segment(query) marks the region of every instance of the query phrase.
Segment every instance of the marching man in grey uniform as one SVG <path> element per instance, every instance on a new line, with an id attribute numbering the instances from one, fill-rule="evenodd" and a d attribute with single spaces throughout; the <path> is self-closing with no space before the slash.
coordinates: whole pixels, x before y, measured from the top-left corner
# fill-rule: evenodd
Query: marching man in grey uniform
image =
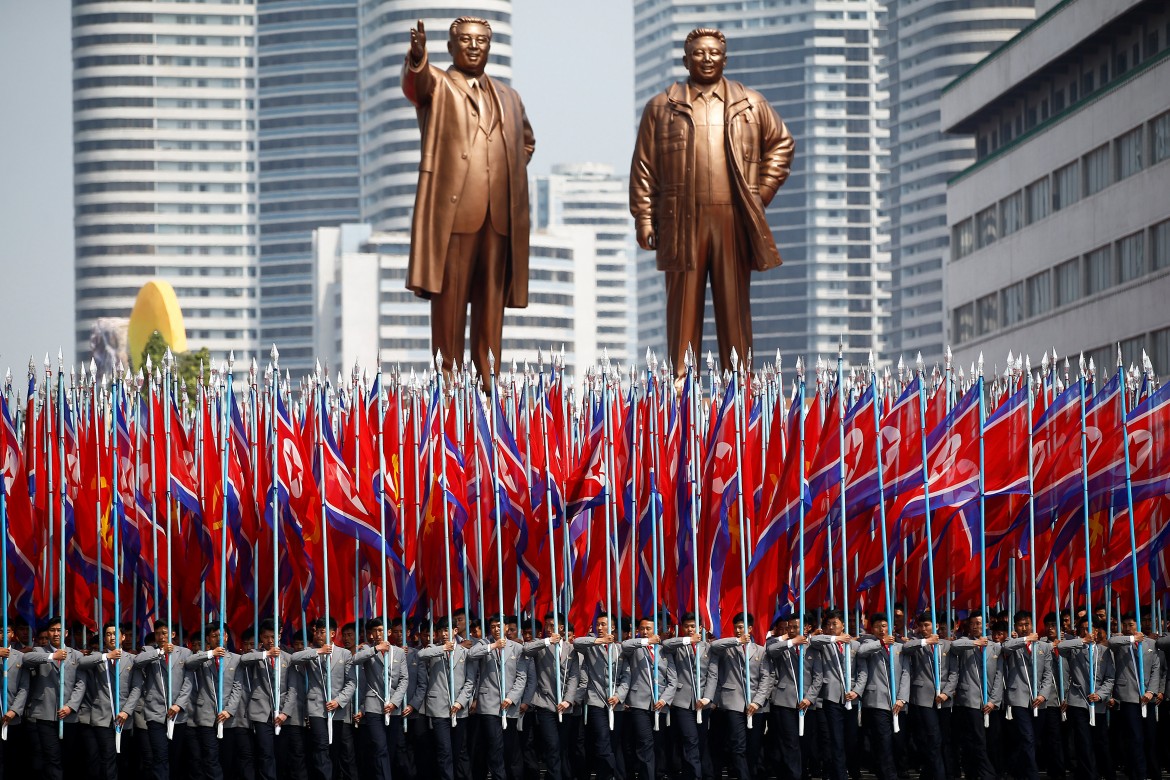
<path id="1" fill-rule="evenodd" d="M 666 640 L 661 644 L 664 652 L 672 654 L 676 676 L 674 697 L 671 706 L 671 723 L 681 755 L 682 777 L 693 780 L 714 775 L 707 747 L 710 712 L 704 713 L 699 704 L 705 682 L 704 676 L 709 660 L 709 644 L 700 635 L 695 614 L 687 612 L 682 615 L 679 635 Z"/>
<path id="2" fill-rule="evenodd" d="M 356 773 L 352 726 L 352 711 L 350 705 L 357 686 L 351 668 L 351 656 L 348 650 L 331 644 L 330 639 L 336 628 L 336 621 L 330 619 L 328 628 L 325 619 L 319 618 L 311 623 L 311 646 L 292 656 L 291 662 L 294 668 L 307 672 L 305 704 L 309 725 L 309 748 L 311 776 L 314 780 L 332 780 L 335 761 L 344 777 L 355 777 Z"/>
<path id="3" fill-rule="evenodd" d="M 1077 777 L 1081 780 L 1096 780 L 1103 775 L 1097 768 L 1109 766 L 1109 775 L 1113 775 L 1109 757 L 1106 705 L 1112 695 L 1114 684 L 1114 659 L 1106 641 L 1107 623 L 1099 623 L 1094 627 L 1093 636 L 1089 634 L 1087 618 L 1081 618 L 1077 625 L 1078 636 L 1058 642 L 1057 651 L 1069 670 L 1070 682 L 1067 692 L 1067 713 L 1073 735 L 1073 741 L 1077 759 Z"/>
<path id="4" fill-rule="evenodd" d="M 534 661 L 534 674 L 530 677 L 525 694 L 526 701 L 535 712 L 537 732 L 549 780 L 566 780 L 573 776 L 570 754 L 575 748 L 576 705 L 584 700 L 585 689 L 580 686 L 580 655 L 573 647 L 569 628 L 561 614 L 556 617 L 550 612 L 544 616 L 544 638 L 532 640 L 524 645 L 525 654 Z M 558 628 L 566 632 L 564 639 L 557 631 Z"/>
<path id="5" fill-rule="evenodd" d="M 275 625 L 270 618 L 259 623 L 259 648 L 243 656 L 240 664 L 250 680 L 250 694 L 246 703 L 246 721 L 251 727 L 254 735 L 256 772 L 259 780 L 277 780 L 276 728 L 283 726 L 288 719 L 288 711 L 296 707 L 296 702 L 290 702 L 289 685 L 292 676 L 291 655 L 276 646 Z M 281 709 L 275 711 L 278 691 Z"/>
<path id="6" fill-rule="evenodd" d="M 441 618 L 436 625 L 435 643 L 419 651 L 419 661 L 427 667 L 427 687 L 422 713 L 430 719 L 439 777 L 443 780 L 454 780 L 457 768 L 459 780 L 469 780 L 469 772 L 463 747 L 467 729 L 466 720 L 476 685 L 475 670 L 468 668 L 467 649 L 451 640 L 448 618 Z"/>
<path id="7" fill-rule="evenodd" d="M 890 634 L 887 616 L 883 613 L 871 614 L 869 623 L 871 635 L 858 648 L 857 657 L 866 667 L 866 683 L 862 697 L 862 714 L 863 724 L 870 740 L 871 749 L 875 754 L 875 773 L 880 780 L 896 780 L 897 772 L 894 762 L 894 749 L 893 740 L 894 726 L 909 697 L 910 684 L 909 667 L 903 661 L 903 644 Z"/>
<path id="8" fill-rule="evenodd" d="M 83 656 L 79 651 L 64 646 L 64 634 L 61 618 L 52 616 L 46 623 L 49 648 L 33 648 L 25 655 L 25 663 L 29 666 L 30 680 L 28 711 L 34 751 L 33 764 L 36 775 L 47 780 L 63 780 L 63 755 L 71 746 L 74 728 L 78 721 L 78 711 L 86 694 L 87 675 L 78 671 Z M 59 722 L 64 722 L 64 741 L 59 736 Z"/>
<path id="9" fill-rule="evenodd" d="M 1155 735 L 1155 709 L 1148 706 L 1162 689 L 1162 669 L 1155 641 L 1137 630 L 1136 618 L 1132 613 L 1122 616 L 1122 633 L 1111 637 L 1109 643 L 1113 651 L 1115 666 L 1115 681 L 1112 698 L 1118 702 L 1119 725 L 1126 751 L 1128 776 L 1133 780 L 1146 780 L 1146 741 Z"/>
<path id="10" fill-rule="evenodd" d="M 723 722 L 725 740 L 724 759 L 735 776 L 742 780 L 751 780 L 753 769 L 757 762 L 764 728 L 764 718 L 754 719 L 755 713 L 766 710 L 774 683 L 773 665 L 765 650 L 751 639 L 752 615 L 740 613 L 733 617 L 734 636 L 718 639 L 710 644 L 710 660 L 702 699 L 697 703 L 703 708 L 714 703 L 717 715 Z M 748 695 L 750 681 L 750 701 Z"/>
<path id="11" fill-rule="evenodd" d="M 626 733 L 632 735 L 635 755 L 640 775 L 647 778 L 655 778 L 655 732 L 666 725 L 655 720 L 674 699 L 676 675 L 670 655 L 660 652 L 660 638 L 654 633 L 655 623 L 650 617 L 642 617 L 638 623 L 639 636 L 623 642 L 622 651 L 630 670 L 630 685 L 624 700 L 626 708 Z"/>
<path id="12" fill-rule="evenodd" d="M 1002 644 L 1002 656 L 1004 663 L 1005 705 L 1015 732 L 1016 753 L 1012 761 L 1015 771 L 1021 773 L 1029 780 L 1038 780 L 1039 772 L 1036 755 L 1039 709 L 1056 697 L 1053 670 L 1053 647 L 1034 632 L 1031 613 L 1019 610 L 1014 617 L 1015 636 Z"/>
<path id="13" fill-rule="evenodd" d="M 786 622 L 787 634 L 769 637 L 766 644 L 766 651 L 772 660 L 775 683 L 771 696 L 771 704 L 768 720 L 769 734 L 774 733 L 780 755 L 779 780 L 800 780 L 803 775 L 803 760 L 800 733 L 800 721 L 818 699 L 823 682 L 823 669 L 820 653 L 812 652 L 807 645 L 807 639 L 801 632 L 800 616 L 792 615 Z M 803 693 L 800 678 L 803 662 Z"/>
<path id="14" fill-rule="evenodd" d="M 480 737 L 486 744 L 486 761 L 475 760 L 482 756 L 473 756 L 473 770 L 478 778 L 484 776 L 478 767 L 485 764 L 494 779 L 507 780 L 517 773 L 522 761 L 517 732 L 520 705 L 532 667 L 532 660 L 524 655 L 522 645 L 504 636 L 500 616 L 492 616 L 489 621 L 489 634 L 493 639 L 492 643 L 478 642 L 468 651 L 469 663 L 478 664 L 475 719 Z"/>
<path id="15" fill-rule="evenodd" d="M 187 712 L 191 706 L 192 681 L 185 673 L 185 665 L 192 652 L 185 647 L 172 645 L 175 634 L 164 621 L 155 623 L 155 645 L 147 647 L 134 658 L 134 665 L 143 672 L 143 710 L 151 751 L 153 777 L 157 780 L 171 780 L 171 763 L 177 768 L 181 765 L 184 753 Z"/>
<path id="16" fill-rule="evenodd" d="M 399 718 L 403 707 L 409 682 L 405 656 L 402 650 L 386 641 L 384 624 L 382 618 L 374 618 L 366 623 L 366 631 L 370 644 L 362 644 L 353 657 L 353 663 L 362 669 L 359 700 L 363 717 L 358 733 L 360 752 L 365 764 L 362 769 L 378 780 L 391 780 L 391 755 L 401 749 L 401 727 L 398 723 L 387 724 L 387 717 Z"/>
<path id="17" fill-rule="evenodd" d="M 0 767 L 4 767 L 6 761 L 11 761 L 10 769 L 22 770 L 27 757 L 22 755 L 14 755 L 24 746 L 14 738 L 15 730 L 21 727 L 22 718 L 28 701 L 30 678 L 29 668 L 25 661 L 25 655 L 20 651 L 3 644 L 0 648 L 0 659 L 7 659 L 7 697 L 0 724 L 7 729 L 8 740 L 0 740 Z M 14 643 L 15 636 L 10 622 L 8 633 L 9 644 Z M 5 755 L 10 740 L 13 744 L 13 755 L 9 757 Z"/>
<path id="18" fill-rule="evenodd" d="M 944 757 L 944 744 L 941 719 L 951 713 L 942 711 L 951 709 L 952 699 L 943 691 L 954 690 L 955 669 L 949 664 L 950 640 L 940 639 L 935 631 L 932 612 L 924 611 L 917 616 L 918 637 L 907 640 L 903 646 L 903 655 L 910 677 L 909 703 L 911 707 L 910 716 L 913 721 L 914 744 L 921 759 L 923 780 L 948 780 Z"/>
<path id="19" fill-rule="evenodd" d="M 142 671 L 135 668 L 132 657 L 122 651 L 123 632 L 111 621 L 102 627 L 104 653 L 94 652 L 82 659 L 79 665 L 88 674 L 87 693 L 83 707 L 88 717 L 89 726 L 82 732 L 90 768 L 98 777 L 116 780 L 118 773 L 120 731 L 130 732 L 133 727 L 133 714 L 142 695 Z M 128 735 L 125 742 L 130 745 Z"/>
<path id="20" fill-rule="evenodd" d="M 625 700 L 630 687 L 630 670 L 625 656 L 616 645 L 609 616 L 602 613 L 595 621 L 595 634 L 574 638 L 573 645 L 581 657 L 581 675 L 585 688 L 585 715 L 588 749 L 593 752 L 592 762 L 599 780 L 625 777 L 625 768 L 621 737 L 624 715 L 622 704 Z"/>
<path id="21" fill-rule="evenodd" d="M 1001 646 L 982 635 L 982 615 L 973 613 L 967 620 L 967 636 L 952 641 L 949 662 L 951 668 L 944 693 L 954 700 L 953 710 L 954 728 L 960 744 L 960 758 L 965 777 L 971 780 L 994 780 L 995 774 L 988 754 L 985 716 L 1001 706 L 1003 691 L 1003 670 L 1000 662 Z"/>
<path id="22" fill-rule="evenodd" d="M 206 628 L 207 645 L 212 649 L 193 654 L 186 663 L 194 687 L 190 724 L 195 728 L 199 754 L 198 761 L 205 780 L 222 780 L 225 770 L 232 772 L 231 750 L 231 734 L 226 734 L 219 740 L 219 727 L 237 714 L 244 689 L 242 677 L 239 673 L 240 656 L 225 649 L 222 645 L 218 623 L 211 623 Z M 218 689 L 220 669 L 223 673 L 223 694 L 221 703 Z"/>
<path id="23" fill-rule="evenodd" d="M 851 764 L 859 758 L 854 748 L 857 732 L 857 719 L 855 710 L 860 704 L 859 699 L 865 688 L 868 677 L 868 670 L 865 664 L 858 662 L 857 653 L 861 643 L 844 632 L 843 614 L 837 610 L 829 610 L 823 618 L 823 628 L 827 633 L 812 636 L 809 643 L 820 656 L 823 670 L 823 682 L 820 692 L 821 724 L 821 748 L 828 766 L 829 780 L 845 780 L 847 756 Z"/>

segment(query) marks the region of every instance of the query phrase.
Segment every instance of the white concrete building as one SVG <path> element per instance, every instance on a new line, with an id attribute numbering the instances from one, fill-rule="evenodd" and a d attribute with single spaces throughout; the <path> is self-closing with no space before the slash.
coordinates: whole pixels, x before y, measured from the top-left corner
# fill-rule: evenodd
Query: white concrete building
<path id="1" fill-rule="evenodd" d="M 314 233 L 318 335 L 315 352 L 334 366 L 371 365 L 379 358 L 384 365 L 421 369 L 434 364 L 430 348 L 430 305 L 404 288 L 410 240 L 407 232 L 374 232 L 369 225 L 359 224 L 319 229 Z M 529 307 L 505 312 L 502 357 L 506 364 L 536 361 L 538 349 L 547 355 L 564 347 L 569 373 L 599 361 L 596 299 L 598 295 L 594 231 L 583 227 L 559 227 L 532 232 L 530 254 Z M 457 360 L 461 365 L 470 358 L 467 352 Z"/>
<path id="2" fill-rule="evenodd" d="M 1001 360 L 1010 350 L 1038 356 L 1052 346 L 1063 356 L 1083 351 L 1108 371 L 1116 362 L 1116 344 L 1120 342 L 1127 363 L 1139 361 L 1142 347 L 1149 349 L 1158 373 L 1170 371 L 1170 189 L 1170 6 L 1151 0 L 1069 0 L 1041 5 L 1039 19 L 945 89 L 942 99 L 943 130 L 975 137 L 977 160 L 949 183 L 946 212 L 952 240 L 944 287 L 951 341 L 964 365 L 982 351 L 989 361 Z"/>
<path id="3" fill-rule="evenodd" d="M 771 204 L 768 215 L 785 265 L 752 278 L 754 354 L 770 358 L 779 348 L 788 366 L 798 356 L 815 359 L 818 354 L 835 354 L 841 338 L 850 363 L 864 363 L 870 351 L 884 354 L 884 334 L 890 306 L 886 227 L 879 213 L 880 178 L 886 166 L 884 93 L 877 88 L 880 63 L 877 37 L 885 13 L 878 0 L 777 0 L 714 4 L 680 0 L 643 0 L 634 9 L 636 111 L 639 115 L 648 99 L 674 81 L 687 78 L 682 62 L 684 36 L 695 27 L 718 27 L 728 38 L 727 76 L 763 93 L 787 124 L 797 143 L 791 176 Z M 640 344 L 661 348 L 665 342 L 662 279 L 648 253 L 640 253 L 638 280 Z M 709 306 L 704 349 L 715 349 L 714 321 Z"/>
<path id="4" fill-rule="evenodd" d="M 441 7 L 433 0 L 359 0 L 360 123 L 361 139 L 361 219 L 379 230 L 409 230 L 421 157 L 420 138 L 415 109 L 401 91 L 401 70 L 409 48 L 409 30 L 421 19 L 425 24 L 429 62 L 445 70 L 452 64 L 447 49 L 449 24 L 460 15 L 484 18 L 492 25 L 492 44 L 486 71 L 491 78 L 510 84 L 512 55 L 511 0 L 477 0 Z"/>
<path id="5" fill-rule="evenodd" d="M 572 163 L 552 166 L 550 174 L 535 176 L 529 186 L 533 230 L 581 226 L 593 231 L 596 244 L 596 326 L 598 349 L 605 351 L 613 361 L 624 364 L 640 358 L 636 335 L 636 280 L 634 223 L 629 211 L 628 178 L 615 175 L 612 165 L 596 163 Z"/>
<path id="6" fill-rule="evenodd" d="M 942 362 L 946 319 L 943 302 L 943 268 L 949 245 L 949 232 L 946 217 L 946 181 L 976 159 L 973 138 L 943 134 L 940 124 L 940 96 L 944 87 L 1035 18 L 1032 0 L 987 0 L 977 3 L 957 3 L 946 0 L 886 0 L 886 29 L 881 33 L 884 87 L 889 92 L 889 169 L 883 198 L 889 221 L 891 276 L 891 313 L 888 343 L 891 359 L 902 353 L 910 361 L 920 352 L 928 363 Z"/>
<path id="7" fill-rule="evenodd" d="M 182 307 L 191 349 L 207 347 L 218 360 L 233 350 L 239 359 L 253 353 L 257 338 L 256 284 L 255 5 L 251 0 L 195 3 L 74 0 L 72 21 L 75 221 L 75 324 L 77 359 L 88 361 L 90 329 L 97 318 L 128 316 L 140 286 L 153 277 L 172 283 Z"/>

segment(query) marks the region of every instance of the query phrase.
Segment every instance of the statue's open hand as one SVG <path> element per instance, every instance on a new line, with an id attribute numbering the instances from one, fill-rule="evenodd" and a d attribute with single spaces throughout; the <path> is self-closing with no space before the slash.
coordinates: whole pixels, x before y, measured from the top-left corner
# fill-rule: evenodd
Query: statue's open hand
<path id="1" fill-rule="evenodd" d="M 639 246 L 643 249 L 648 250 L 652 250 L 656 249 L 657 243 L 657 238 L 656 233 L 652 225 L 641 225 L 637 227 L 637 241 Z"/>
<path id="2" fill-rule="evenodd" d="M 411 59 L 413 63 L 421 62 L 426 52 L 426 37 L 424 23 L 420 18 L 416 27 L 411 29 L 410 33 L 411 45 L 410 49 Z"/>

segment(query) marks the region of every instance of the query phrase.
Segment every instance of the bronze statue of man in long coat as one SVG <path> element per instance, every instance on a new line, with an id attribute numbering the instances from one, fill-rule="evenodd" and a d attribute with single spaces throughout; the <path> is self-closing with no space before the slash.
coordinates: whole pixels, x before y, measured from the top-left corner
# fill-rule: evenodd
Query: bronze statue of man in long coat
<path id="1" fill-rule="evenodd" d="M 687 36 L 683 61 L 690 75 L 686 83 L 675 83 L 647 103 L 641 119 L 630 175 L 630 208 L 635 219 L 638 243 L 643 249 L 656 251 L 657 269 L 666 272 L 666 311 L 668 351 L 679 377 L 685 375 L 686 349 L 701 350 L 706 285 L 710 278 L 721 367 L 731 371 L 733 348 L 743 360 L 752 344 L 749 286 L 751 270 L 764 271 L 782 264 L 764 209 L 788 176 L 796 144 L 783 122 L 762 95 L 722 76 L 726 60 L 726 39 L 718 30 L 697 28 Z"/>
<path id="2" fill-rule="evenodd" d="M 500 361 L 504 307 L 525 308 L 528 302 L 529 212 L 527 165 L 534 151 L 534 137 L 518 94 L 508 86 L 489 78 L 483 71 L 489 57 L 492 31 L 485 19 L 460 17 L 450 25 L 448 47 L 454 63 L 446 72 L 428 63 L 425 30 L 422 21 L 411 32 L 411 46 L 402 72 L 402 90 L 416 108 L 422 140 L 418 183 L 412 225 L 407 288 L 431 302 L 432 353 L 441 350 L 446 370 L 463 359 L 468 303 L 471 310 L 471 355 L 481 377 L 489 377 L 488 350 Z"/>

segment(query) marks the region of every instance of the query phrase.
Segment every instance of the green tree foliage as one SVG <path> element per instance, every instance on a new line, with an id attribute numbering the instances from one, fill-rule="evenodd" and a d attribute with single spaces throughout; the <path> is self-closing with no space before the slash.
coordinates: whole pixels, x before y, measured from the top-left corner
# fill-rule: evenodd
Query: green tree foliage
<path id="1" fill-rule="evenodd" d="M 206 376 L 212 365 L 210 351 L 204 347 L 197 351 L 189 351 L 175 355 L 174 375 L 181 384 L 185 380 L 189 397 L 193 400 L 196 396 L 200 367 L 202 365 Z M 144 366 L 148 356 L 154 366 L 162 367 L 168 345 L 159 332 L 154 331 L 148 341 L 137 364 Z"/>

